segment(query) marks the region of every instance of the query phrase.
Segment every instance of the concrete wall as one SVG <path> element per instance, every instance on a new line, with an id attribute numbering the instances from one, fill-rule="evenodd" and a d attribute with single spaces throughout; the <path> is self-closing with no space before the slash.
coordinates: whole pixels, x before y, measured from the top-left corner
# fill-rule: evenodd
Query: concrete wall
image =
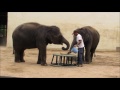
<path id="1" fill-rule="evenodd" d="M 19 25 L 26 22 L 37 22 L 41 24 L 50 25 L 55 25 L 59 27 L 60 28 L 63 35 L 67 40 L 71 43 L 73 39 L 72 37 L 72 33 L 74 29 L 80 28 L 84 26 L 91 26 L 97 29 L 99 32 L 101 36 L 99 46 L 98 44 L 97 50 L 104 50 L 111 51 L 116 50 L 116 47 L 120 47 L 120 12 L 8 12 L 8 23 L 7 40 L 7 47 L 12 47 L 12 33 L 15 28 Z M 62 45 L 56 45 L 50 44 L 49 43 L 48 48 L 61 48 L 62 46 Z"/>

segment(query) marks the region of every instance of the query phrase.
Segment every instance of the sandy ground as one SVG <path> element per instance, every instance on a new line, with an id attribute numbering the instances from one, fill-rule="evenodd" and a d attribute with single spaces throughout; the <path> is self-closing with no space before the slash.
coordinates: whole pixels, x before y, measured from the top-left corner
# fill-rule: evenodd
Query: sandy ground
<path id="1" fill-rule="evenodd" d="M 38 51 L 37 49 L 29 49 L 25 50 L 25 57 L 24 57 L 26 62 L 24 63 L 15 63 L 14 60 L 14 56 L 12 53 L 12 48 L 0 47 L 0 76 L 9 76 L 14 77 L 31 78 L 120 78 L 120 52 L 96 52 L 96 57 L 93 58 L 93 62 L 89 64 L 84 64 L 84 66 L 83 67 L 71 66 L 51 66 L 52 55 L 55 53 L 66 53 L 69 51 L 55 50 L 47 50 L 47 62 L 48 66 L 42 66 L 38 64 L 35 63 L 37 63 Z"/>

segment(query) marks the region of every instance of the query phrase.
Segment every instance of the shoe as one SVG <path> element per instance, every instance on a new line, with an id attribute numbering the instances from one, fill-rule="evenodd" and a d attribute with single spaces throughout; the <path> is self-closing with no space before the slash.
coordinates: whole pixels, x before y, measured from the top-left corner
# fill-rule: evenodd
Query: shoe
<path id="1" fill-rule="evenodd" d="M 83 67 L 83 65 L 82 64 L 78 64 L 78 67 Z"/>
<path id="2" fill-rule="evenodd" d="M 73 66 L 76 66 L 78 64 L 73 64 Z"/>
<path id="3" fill-rule="evenodd" d="M 83 67 L 83 65 L 81 64 L 78 66 Z"/>

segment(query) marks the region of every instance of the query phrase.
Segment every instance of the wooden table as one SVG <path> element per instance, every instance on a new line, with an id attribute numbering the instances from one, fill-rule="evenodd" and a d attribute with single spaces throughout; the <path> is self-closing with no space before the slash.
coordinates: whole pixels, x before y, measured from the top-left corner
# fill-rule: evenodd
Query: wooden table
<path id="1" fill-rule="evenodd" d="M 51 63 L 53 65 L 65 65 L 63 66 L 73 65 L 73 62 L 72 64 L 73 60 L 77 63 L 77 56 L 72 54 L 53 54 L 52 60 Z M 56 56 L 55 61 L 54 60 L 54 56 L 55 58 Z M 53 63 L 54 61 L 56 63 Z"/>

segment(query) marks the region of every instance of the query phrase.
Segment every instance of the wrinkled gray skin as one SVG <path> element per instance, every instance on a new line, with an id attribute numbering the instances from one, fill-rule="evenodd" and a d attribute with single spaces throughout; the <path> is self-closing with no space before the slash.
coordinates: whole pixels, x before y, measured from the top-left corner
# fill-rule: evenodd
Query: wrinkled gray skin
<path id="1" fill-rule="evenodd" d="M 24 51 L 25 49 L 38 48 L 39 51 L 37 64 L 46 65 L 47 65 L 46 60 L 46 48 L 48 44 L 60 44 L 62 45 L 63 43 L 67 45 L 67 47 L 66 48 L 62 47 L 62 50 L 68 50 L 70 46 L 68 41 L 64 38 L 60 31 L 60 29 L 56 26 L 49 26 L 41 25 L 37 23 L 33 22 L 29 22 L 31 23 L 25 23 L 23 24 L 18 26 L 14 31 L 12 35 L 13 43 L 14 52 L 12 53 L 15 53 L 15 62 L 25 62 L 24 57 L 23 59 L 24 53 Z"/>
<path id="2" fill-rule="evenodd" d="M 100 39 L 100 35 L 98 31 L 92 27 L 90 26 L 84 26 L 86 27 L 79 28 L 73 31 L 78 31 L 79 34 L 81 34 L 84 41 L 85 47 L 85 61 L 83 57 L 83 59 L 84 63 L 89 64 L 91 61 L 92 63 L 93 54 L 94 54 Z M 77 42 L 76 43 L 76 38 L 74 35 L 73 39 L 70 49 L 71 51 L 71 49 Z"/>

